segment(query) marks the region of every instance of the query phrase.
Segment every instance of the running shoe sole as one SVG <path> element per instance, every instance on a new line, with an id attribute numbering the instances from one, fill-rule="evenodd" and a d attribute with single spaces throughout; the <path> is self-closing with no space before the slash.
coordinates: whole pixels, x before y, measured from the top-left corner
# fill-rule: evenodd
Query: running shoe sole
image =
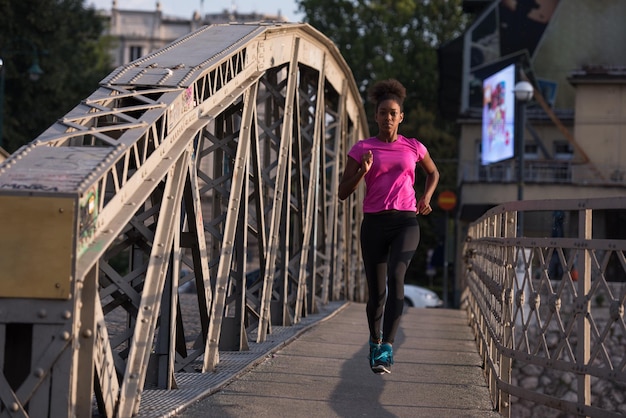
<path id="1" fill-rule="evenodd" d="M 387 366 L 380 364 L 378 364 L 371 367 L 372 371 L 376 374 L 380 374 L 391 373 L 391 372 L 390 368 L 386 367 Z"/>

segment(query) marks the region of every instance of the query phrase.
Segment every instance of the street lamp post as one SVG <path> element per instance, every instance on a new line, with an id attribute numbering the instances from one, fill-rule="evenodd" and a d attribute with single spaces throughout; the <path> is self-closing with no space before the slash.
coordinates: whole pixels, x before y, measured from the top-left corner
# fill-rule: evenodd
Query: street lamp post
<path id="1" fill-rule="evenodd" d="M 526 122 L 526 104 L 532 99 L 534 92 L 532 84 L 526 81 L 520 81 L 515 86 L 513 91 L 514 91 L 516 99 L 519 105 L 519 109 L 516 121 L 516 128 L 517 132 L 515 138 L 518 148 L 517 154 L 518 170 L 518 182 L 517 199 L 520 201 L 524 200 L 524 159 L 525 147 L 524 134 Z M 518 214 L 518 236 L 523 235 L 523 214 L 520 210 Z"/>
<path id="2" fill-rule="evenodd" d="M 0 148 L 4 147 L 3 146 L 3 126 L 4 104 L 5 82 L 5 68 L 3 59 L 0 56 Z"/>

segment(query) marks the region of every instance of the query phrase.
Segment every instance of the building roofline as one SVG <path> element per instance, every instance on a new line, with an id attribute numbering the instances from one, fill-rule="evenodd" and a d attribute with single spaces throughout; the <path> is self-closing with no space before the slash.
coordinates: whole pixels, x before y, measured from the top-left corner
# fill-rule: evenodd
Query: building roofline
<path id="1" fill-rule="evenodd" d="M 581 84 L 600 84 L 604 83 L 617 84 L 626 84 L 626 67 L 585 66 L 580 69 L 572 71 L 568 79 L 569 82 L 574 85 Z"/>

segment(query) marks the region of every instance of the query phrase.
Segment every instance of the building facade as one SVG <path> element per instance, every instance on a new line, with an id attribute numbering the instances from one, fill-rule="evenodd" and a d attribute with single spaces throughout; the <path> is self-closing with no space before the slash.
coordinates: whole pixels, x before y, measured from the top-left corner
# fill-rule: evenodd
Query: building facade
<path id="1" fill-rule="evenodd" d="M 117 0 L 113 0 L 111 11 L 101 11 L 102 15 L 108 22 L 107 34 L 113 38 L 112 63 L 114 67 L 126 64 L 155 51 L 171 43 L 177 39 L 205 25 L 235 22 L 286 22 L 287 20 L 281 15 L 270 15 L 255 13 L 239 13 L 234 10 L 225 10 L 220 13 L 201 14 L 197 12 L 189 18 L 176 17 L 164 15 L 159 1 L 154 11 L 132 10 L 119 9 Z"/>
<path id="2" fill-rule="evenodd" d="M 626 52 L 623 46 L 626 41 L 626 28 L 620 23 L 626 15 L 626 2 L 619 0 L 531 0 L 527 1 L 497 0 L 466 0 L 463 7 L 476 18 L 464 34 L 440 48 L 441 108 L 443 113 L 456 119 L 460 128 L 457 187 L 458 203 L 456 215 L 457 248 L 462 248 L 467 226 L 494 205 L 516 200 L 569 199 L 622 196 L 626 195 Z M 515 82 L 528 81 L 534 86 L 534 97 L 525 106 L 518 102 L 508 109 L 516 116 L 515 126 L 510 127 L 516 141 L 514 153 L 499 161 L 485 163 L 486 142 L 485 115 L 491 101 L 483 88 L 489 77 L 511 64 L 515 69 L 515 81 L 505 87 L 511 95 Z M 552 217 L 541 214 L 534 218 L 524 218 L 524 234 L 530 237 L 546 223 L 555 222 Z M 461 278 L 462 254 L 457 254 L 454 262 L 456 278 Z M 608 222 L 593 226 L 600 233 L 614 229 L 615 225 Z"/>

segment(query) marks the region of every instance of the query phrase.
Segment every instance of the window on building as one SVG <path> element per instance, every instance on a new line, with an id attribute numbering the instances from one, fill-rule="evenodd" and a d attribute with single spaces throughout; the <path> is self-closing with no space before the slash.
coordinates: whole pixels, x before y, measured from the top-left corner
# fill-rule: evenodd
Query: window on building
<path id="1" fill-rule="evenodd" d="M 526 159 L 535 160 L 539 158 L 539 147 L 536 142 L 531 142 L 525 141 L 524 146 L 524 158 Z"/>
<path id="2" fill-rule="evenodd" d="M 570 142 L 564 140 L 554 141 L 554 153 L 555 159 L 560 160 L 573 160 L 574 150 Z"/>
<path id="3" fill-rule="evenodd" d="M 129 49 L 129 61 L 133 61 L 143 56 L 143 48 L 140 46 L 134 45 L 136 46 L 130 46 Z"/>

